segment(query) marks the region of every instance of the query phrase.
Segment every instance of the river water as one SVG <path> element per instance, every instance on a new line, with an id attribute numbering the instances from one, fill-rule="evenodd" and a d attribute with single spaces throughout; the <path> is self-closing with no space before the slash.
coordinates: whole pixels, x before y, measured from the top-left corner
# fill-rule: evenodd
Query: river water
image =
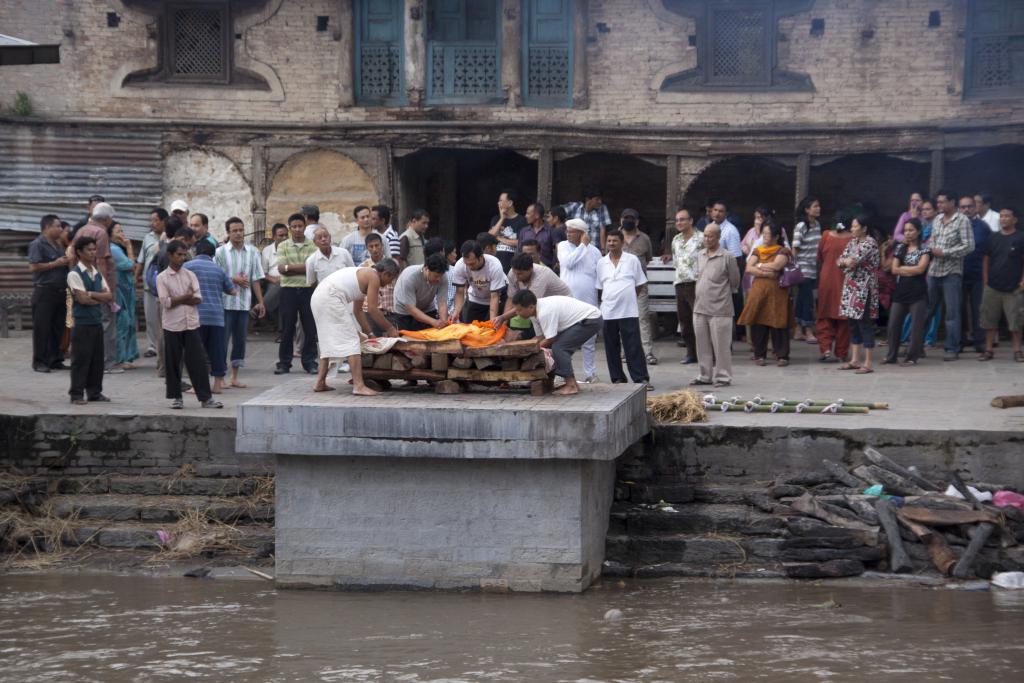
<path id="1" fill-rule="evenodd" d="M 414 592 L 366 593 L 277 591 L 260 581 L 98 576 L 0 576 L 0 681 L 153 681 L 189 678 L 222 681 L 770 681 L 850 680 L 855 681 L 1020 681 L 1024 664 L 1024 592 L 985 592 L 777 582 L 709 582 L 690 580 L 606 581 L 583 595 L 548 595 Z M 609 609 L 621 609 L 621 621 L 605 620 Z"/>

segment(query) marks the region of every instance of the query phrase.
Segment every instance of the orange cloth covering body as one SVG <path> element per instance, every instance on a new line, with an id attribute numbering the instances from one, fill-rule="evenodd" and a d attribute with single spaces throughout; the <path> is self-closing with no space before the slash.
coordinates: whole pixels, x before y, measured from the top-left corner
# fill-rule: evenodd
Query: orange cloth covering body
<path id="1" fill-rule="evenodd" d="M 454 323 L 440 329 L 429 329 L 418 331 L 400 331 L 401 335 L 406 338 L 424 341 L 444 341 L 457 340 L 467 347 L 485 347 L 496 344 L 504 338 L 508 328 L 505 324 L 496 329 L 489 321 L 475 321 L 471 324 L 461 323 Z"/>

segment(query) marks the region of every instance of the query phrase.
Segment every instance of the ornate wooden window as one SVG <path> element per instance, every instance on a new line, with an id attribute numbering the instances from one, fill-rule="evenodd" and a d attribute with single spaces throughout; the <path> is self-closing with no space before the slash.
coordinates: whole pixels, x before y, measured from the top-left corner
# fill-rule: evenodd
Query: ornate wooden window
<path id="1" fill-rule="evenodd" d="M 573 78 L 573 20 L 571 0 L 528 0 L 524 4 L 523 102 L 532 106 L 570 106 L 572 102 Z"/>
<path id="2" fill-rule="evenodd" d="M 356 74 L 355 85 L 357 102 L 361 104 L 380 105 L 394 104 L 399 105 L 405 103 L 403 64 L 403 0 L 359 0 L 355 3 L 356 19 Z"/>
<path id="3" fill-rule="evenodd" d="M 164 77 L 167 81 L 226 84 L 231 82 L 231 61 L 232 43 L 230 7 L 227 2 L 189 2 L 185 3 L 169 3 L 164 14 L 163 40 L 164 52 Z"/>
<path id="4" fill-rule="evenodd" d="M 779 69 L 777 65 L 777 22 L 780 17 L 805 11 L 812 5 L 812 0 L 663 0 L 667 10 L 695 19 L 696 26 L 697 67 L 665 78 L 661 90 L 666 91 L 688 91 L 714 89 L 753 90 L 810 90 L 814 87 L 806 75 Z"/>
<path id="5" fill-rule="evenodd" d="M 499 26 L 500 16 L 498 6 L 500 0 L 427 0 L 427 103 L 497 103 L 501 101 Z"/>
<path id="6" fill-rule="evenodd" d="M 972 0 L 969 4 L 967 43 L 967 53 L 965 63 L 965 94 L 979 96 L 1019 96 L 1024 94 L 1024 0 Z"/>

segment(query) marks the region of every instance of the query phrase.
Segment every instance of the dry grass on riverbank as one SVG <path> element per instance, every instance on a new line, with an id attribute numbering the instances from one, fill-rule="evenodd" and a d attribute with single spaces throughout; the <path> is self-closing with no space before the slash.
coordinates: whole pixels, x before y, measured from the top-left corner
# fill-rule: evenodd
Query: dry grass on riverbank
<path id="1" fill-rule="evenodd" d="M 78 513 L 65 517 L 57 517 L 50 505 L 45 505 L 36 516 L 21 510 L 10 510 L 0 511 L 0 550 L 7 551 L 0 562 L 0 569 L 42 569 L 69 561 L 82 550 L 83 544 L 77 539 Z"/>
<path id="2" fill-rule="evenodd" d="M 187 511 L 171 530 L 163 549 L 153 556 L 152 561 L 157 562 L 215 554 L 245 554 L 247 551 L 239 542 L 244 533 L 234 525 L 212 519 L 203 510 L 193 509 Z"/>
<path id="3" fill-rule="evenodd" d="M 686 424 L 696 422 L 707 422 L 707 416 L 702 396 L 696 392 L 689 390 L 679 390 L 666 394 L 647 399 L 647 409 L 653 419 L 659 423 L 677 423 Z"/>

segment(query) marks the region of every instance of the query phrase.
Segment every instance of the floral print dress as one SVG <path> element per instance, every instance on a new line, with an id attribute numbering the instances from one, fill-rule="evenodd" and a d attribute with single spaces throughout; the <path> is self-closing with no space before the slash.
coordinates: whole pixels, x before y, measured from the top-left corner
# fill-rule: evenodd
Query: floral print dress
<path id="1" fill-rule="evenodd" d="M 873 319 L 878 317 L 879 299 L 877 271 L 880 265 L 880 254 L 877 242 L 871 236 L 860 239 L 854 239 L 849 242 L 843 252 L 841 259 L 853 258 L 856 262 L 852 268 L 841 266 L 844 273 L 839 315 L 852 320 L 859 320 L 867 316 Z"/>

